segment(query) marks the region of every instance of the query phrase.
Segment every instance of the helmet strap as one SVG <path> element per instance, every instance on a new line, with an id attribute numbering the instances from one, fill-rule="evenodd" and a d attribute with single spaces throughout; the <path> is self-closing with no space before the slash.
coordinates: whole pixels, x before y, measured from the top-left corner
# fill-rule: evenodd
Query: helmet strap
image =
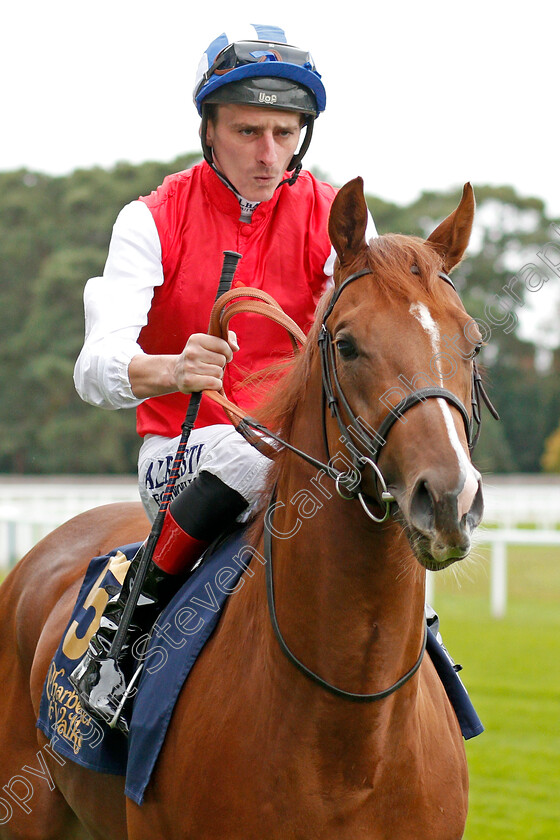
<path id="1" fill-rule="evenodd" d="M 212 149 L 207 142 L 207 134 L 208 116 L 206 107 L 203 106 L 202 111 L 202 115 L 200 131 L 201 142 L 204 158 L 208 164 L 214 168 L 214 165 Z"/>
<path id="2" fill-rule="evenodd" d="M 288 184 L 289 186 L 293 186 L 296 182 L 302 168 L 302 165 L 300 161 L 295 168 L 295 169 L 290 177 L 283 180 L 278 184 L 277 189 L 284 184 Z"/>
<path id="3" fill-rule="evenodd" d="M 219 171 L 214 160 L 213 152 L 213 148 L 209 146 L 206 138 L 207 134 L 207 130 L 208 118 L 207 109 L 203 106 L 200 132 L 202 149 L 205 160 L 223 182 L 237 195 L 237 190 L 225 174 Z"/>
<path id="4" fill-rule="evenodd" d="M 305 137 L 299 150 L 292 158 L 287 168 L 289 172 L 297 169 L 297 174 L 294 175 L 294 184 L 301 169 L 301 162 L 310 145 L 313 133 L 314 119 L 313 117 L 308 117 L 305 123 L 306 131 Z"/>

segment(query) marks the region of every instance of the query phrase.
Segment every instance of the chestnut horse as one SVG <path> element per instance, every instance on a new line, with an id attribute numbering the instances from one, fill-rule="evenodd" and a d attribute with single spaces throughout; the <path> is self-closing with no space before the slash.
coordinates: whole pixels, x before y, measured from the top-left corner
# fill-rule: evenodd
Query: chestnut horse
<path id="1" fill-rule="evenodd" d="M 464 747 L 457 719 L 429 656 L 423 658 L 425 569 L 439 570 L 465 557 L 482 512 L 481 480 L 469 457 L 473 360 L 481 341 L 447 275 L 463 256 L 471 231 L 475 198 L 467 184 L 459 206 L 426 241 L 394 234 L 365 242 L 366 207 L 360 178 L 344 186 L 333 203 L 328 231 L 337 253 L 334 290 L 327 295 L 305 347 L 266 408 L 265 422 L 304 456 L 284 447 L 271 468 L 266 500 L 249 533 L 265 562 L 252 562 L 182 690 L 142 807 L 124 797 L 122 778 L 97 774 L 57 757 L 35 725 L 44 677 L 68 618 L 89 558 L 145 537 L 148 527 L 140 506 L 108 505 L 77 517 L 47 537 L 20 562 L 1 589 L 0 719 L 3 793 L 0 797 L 0 839 L 55 840 L 297 840 L 457 840 L 463 836 L 467 812 L 468 778 Z"/>

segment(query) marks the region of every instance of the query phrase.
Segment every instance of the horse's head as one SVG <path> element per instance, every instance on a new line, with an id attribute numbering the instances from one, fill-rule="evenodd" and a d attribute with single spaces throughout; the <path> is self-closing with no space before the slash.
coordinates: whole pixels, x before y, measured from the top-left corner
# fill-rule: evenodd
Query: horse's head
<path id="1" fill-rule="evenodd" d="M 428 569 L 440 569 L 468 555 L 473 530 L 481 520 L 483 505 L 480 475 L 471 463 L 469 447 L 473 431 L 472 411 L 477 413 L 474 358 L 483 343 L 475 322 L 466 313 L 447 273 L 460 261 L 469 241 L 474 211 L 474 196 L 470 184 L 466 184 L 459 207 L 425 240 L 397 235 L 383 236 L 365 243 L 367 212 L 361 179 L 355 179 L 340 190 L 330 212 L 329 233 L 338 256 L 335 272 L 335 290 L 324 319 L 323 361 L 327 392 L 332 385 L 333 411 L 339 422 L 329 421 L 328 436 L 334 446 L 343 427 L 349 428 L 346 445 L 355 452 L 356 462 L 363 455 L 360 491 L 363 498 L 380 499 L 380 481 L 373 464 L 377 465 L 393 499 L 391 514 L 401 519 L 418 560 Z"/>

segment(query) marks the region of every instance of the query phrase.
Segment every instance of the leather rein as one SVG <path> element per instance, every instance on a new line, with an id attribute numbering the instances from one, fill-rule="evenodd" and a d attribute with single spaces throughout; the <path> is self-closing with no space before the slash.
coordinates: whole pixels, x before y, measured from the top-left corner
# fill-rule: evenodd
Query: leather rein
<path id="1" fill-rule="evenodd" d="M 326 408 L 337 422 L 341 435 L 341 440 L 352 457 L 354 471 L 342 472 L 333 468 L 328 457 L 325 463 L 298 449 L 249 416 L 226 398 L 223 392 L 205 391 L 205 395 L 223 407 L 237 431 L 259 450 L 269 455 L 278 452 L 266 439 L 290 450 L 308 463 L 325 472 L 334 480 L 337 492 L 344 499 L 358 499 L 367 515 L 376 523 L 383 523 L 389 516 L 394 497 L 389 491 L 378 464 L 378 460 L 390 429 L 403 414 L 415 405 L 431 398 L 442 398 L 458 410 L 463 420 L 470 451 L 474 448 L 479 437 L 481 424 L 480 401 L 484 401 L 494 418 L 499 418 L 484 389 L 474 357 L 472 364 L 471 415 L 452 391 L 434 386 L 416 390 L 405 397 L 385 416 L 377 430 L 372 429 L 354 413 L 345 396 L 336 371 L 333 340 L 326 323 L 343 291 L 357 279 L 371 273 L 368 267 L 350 275 L 334 292 L 323 316 L 318 340 L 320 352 L 323 390 L 323 435 L 326 451 L 329 456 L 326 423 Z M 400 689 L 419 669 L 426 649 L 428 628 L 424 620 L 424 633 L 420 653 L 413 666 L 392 685 L 381 691 L 363 694 L 343 690 L 323 679 L 299 660 L 287 645 L 279 627 L 275 602 L 272 562 L 272 518 L 275 506 L 274 490 L 266 514 L 264 532 L 264 550 L 268 606 L 272 627 L 282 652 L 296 668 L 312 681 L 335 696 L 357 702 L 371 702 L 384 699 Z M 305 345 L 305 336 L 298 326 L 283 311 L 273 298 L 261 290 L 243 287 L 229 291 L 217 301 L 212 311 L 209 332 L 220 337 L 227 336 L 228 321 L 240 311 L 266 315 L 288 331 L 295 353 L 298 344 Z M 371 499 L 358 489 L 363 471 L 368 466 L 373 469 L 376 479 L 378 499 Z M 381 516 L 376 516 L 370 509 L 370 504 L 377 501 L 384 509 Z M 456 289 L 451 279 L 443 272 L 438 272 L 440 278 Z M 250 298 L 250 302 L 231 302 L 239 297 Z M 365 449 L 365 454 L 357 448 L 355 440 Z M 342 410 L 350 422 L 344 423 Z M 412 265 L 411 272 L 418 273 L 417 267 Z"/>

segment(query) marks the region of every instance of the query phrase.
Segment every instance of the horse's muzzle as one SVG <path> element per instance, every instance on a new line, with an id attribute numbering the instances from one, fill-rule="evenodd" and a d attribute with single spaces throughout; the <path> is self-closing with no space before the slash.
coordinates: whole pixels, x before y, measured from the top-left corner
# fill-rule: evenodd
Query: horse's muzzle
<path id="1" fill-rule="evenodd" d="M 463 486 L 457 489 L 450 490 L 440 487 L 437 478 L 425 476 L 417 481 L 409 500 L 407 521 L 411 534 L 413 547 L 420 562 L 429 570 L 439 570 L 467 556 L 471 547 L 471 535 L 482 519 L 483 509 L 483 497 L 480 476 L 470 489 Z"/>

